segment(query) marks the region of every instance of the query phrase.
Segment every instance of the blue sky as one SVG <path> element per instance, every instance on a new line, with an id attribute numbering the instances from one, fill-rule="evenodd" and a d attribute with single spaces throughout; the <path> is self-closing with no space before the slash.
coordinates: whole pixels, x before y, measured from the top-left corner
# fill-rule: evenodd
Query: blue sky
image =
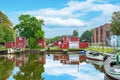
<path id="1" fill-rule="evenodd" d="M 89 30 L 93 28 L 97 27 L 106 23 L 110 23 L 112 13 L 115 11 L 120 11 L 120 1 L 118 0 L 6 0 L 1 0 L 0 3 L 0 10 L 2 10 L 10 19 L 13 23 L 14 25 L 19 23 L 18 18 L 21 14 L 29 14 L 32 16 L 36 16 L 36 18 L 41 19 L 41 18 L 44 19 L 45 23 L 45 27 L 44 25 L 43 28 L 45 32 L 45 37 L 47 38 L 51 38 L 56 36 L 67 35 L 71 35 L 73 31 L 73 30 L 78 29 L 79 35 L 81 35 L 84 31 Z"/>

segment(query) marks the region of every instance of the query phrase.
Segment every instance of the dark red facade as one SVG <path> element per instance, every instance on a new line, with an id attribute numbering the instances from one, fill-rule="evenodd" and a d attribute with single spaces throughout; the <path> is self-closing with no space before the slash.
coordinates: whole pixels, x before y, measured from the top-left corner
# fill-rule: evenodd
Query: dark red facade
<path id="1" fill-rule="evenodd" d="M 26 38 L 24 37 L 16 37 L 15 42 L 6 42 L 5 44 L 6 48 L 25 48 L 26 46 Z"/>
<path id="2" fill-rule="evenodd" d="M 16 46 L 14 47 L 19 48 L 25 48 L 26 46 L 26 38 L 24 37 L 16 37 L 16 41 L 15 42 Z"/>
<path id="3" fill-rule="evenodd" d="M 27 41 L 25 37 L 16 37 L 15 42 L 6 42 L 5 46 L 7 47 L 5 48 L 25 48 L 27 45 Z M 46 46 L 46 40 L 44 39 L 38 39 L 37 42 L 37 44 L 43 48 L 47 47 Z"/>
<path id="4" fill-rule="evenodd" d="M 15 42 L 6 42 L 5 46 L 7 47 L 5 48 L 15 48 Z"/>
<path id="5" fill-rule="evenodd" d="M 88 42 L 80 42 L 79 38 L 71 36 L 63 36 L 62 35 L 61 40 L 57 41 L 54 41 L 53 45 L 55 46 L 59 46 L 57 47 L 65 49 L 68 48 L 73 48 L 71 47 L 76 48 L 86 48 L 90 45 L 89 44 Z"/>
<path id="6" fill-rule="evenodd" d="M 47 47 L 46 46 L 46 40 L 44 39 L 38 39 L 37 42 L 37 44 L 43 48 Z"/>
<path id="7" fill-rule="evenodd" d="M 53 46 L 58 46 L 58 42 L 60 41 L 54 41 L 53 44 Z"/>
<path id="8" fill-rule="evenodd" d="M 82 48 L 87 48 L 89 45 L 89 43 L 87 42 L 80 42 L 79 47 Z"/>
<path id="9" fill-rule="evenodd" d="M 92 42 L 96 44 L 100 44 L 104 43 L 105 44 L 107 40 L 107 39 L 110 35 L 110 24 L 105 24 L 103 25 L 98 27 L 94 29 L 93 36 L 93 41 Z"/>

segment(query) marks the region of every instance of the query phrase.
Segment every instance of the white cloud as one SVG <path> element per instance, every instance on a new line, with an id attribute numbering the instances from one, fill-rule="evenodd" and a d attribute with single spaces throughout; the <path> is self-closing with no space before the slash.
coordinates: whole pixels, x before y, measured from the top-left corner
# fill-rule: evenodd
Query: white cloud
<path id="1" fill-rule="evenodd" d="M 100 0 L 87 0 L 80 2 L 82 1 L 76 0 L 70 0 L 63 8 L 59 9 L 48 8 L 36 10 L 20 12 L 21 15 L 21 13 L 28 14 L 29 14 L 37 17 L 38 19 L 43 18 L 45 20 L 45 24 L 47 27 L 52 26 L 56 26 L 56 30 L 55 32 L 57 32 L 59 36 L 61 34 L 65 34 L 67 33 L 66 28 L 64 31 L 64 26 L 65 28 L 66 26 L 70 28 L 74 26 L 74 27 L 78 27 L 83 28 L 80 26 L 86 26 L 85 29 L 80 32 L 81 33 L 86 30 L 94 27 L 97 27 L 106 23 L 110 22 L 112 13 L 115 11 L 120 11 L 120 6 L 119 6 L 117 2 L 117 4 L 107 3 L 107 1 L 109 2 L 109 0 L 106 0 L 108 1 Z M 93 16 L 88 13 L 93 11 L 96 12 L 100 12 L 100 15 L 90 19 L 88 20 L 90 21 L 86 20 L 85 21 L 86 17 L 88 17 Z M 57 30 L 58 26 L 59 27 L 62 26 L 61 28 L 63 28 L 63 29 L 60 29 L 63 30 L 64 32 L 59 33 L 59 29 Z M 70 33 L 72 29 L 68 30 L 69 32 L 68 33 Z M 49 34 L 45 35 L 47 36 L 48 37 L 47 35 L 51 35 Z M 49 31 L 45 32 L 48 33 L 48 32 Z M 94 15 L 96 15 L 95 13 Z M 14 20 L 13 18 L 12 20 Z M 54 34 L 54 30 L 53 32 Z M 89 28 L 86 28 L 87 27 Z"/>
<path id="2" fill-rule="evenodd" d="M 102 11 L 104 15 L 110 15 L 111 17 L 111 14 L 115 11 L 119 11 L 120 10 L 120 6 L 116 6 L 111 4 L 97 4 L 93 6 L 90 10 L 93 11 Z"/>
<path id="3" fill-rule="evenodd" d="M 45 17 L 35 16 L 39 19 L 43 18 L 41 19 L 45 20 L 46 23 L 44 24 L 48 25 L 59 26 L 83 26 L 84 24 L 85 23 L 79 20 L 80 19 L 69 18 L 65 19 L 60 17 Z"/>
<path id="4" fill-rule="evenodd" d="M 65 7 L 61 9 L 55 9 L 49 8 L 38 10 L 28 11 L 24 13 L 28 13 L 37 17 L 38 18 L 43 18 L 45 20 L 45 24 L 47 25 L 66 26 L 82 26 L 87 25 L 85 24 L 90 22 L 84 22 L 84 21 L 80 19 L 80 17 L 86 15 L 84 14 L 88 14 L 88 12 L 95 11 L 101 11 L 102 13 L 103 14 L 99 17 L 97 18 L 100 18 L 104 16 L 105 17 L 109 15 L 110 17 L 111 15 L 114 11 L 120 10 L 120 6 L 115 5 L 111 4 L 104 4 L 106 3 L 102 4 L 94 3 L 95 2 L 103 2 L 103 0 L 97 1 L 99 0 L 89 0 L 81 2 L 77 0 L 73 1 L 75 0 L 71 0 L 71 1 L 67 3 Z M 93 20 L 91 19 L 92 21 L 96 19 L 93 18 Z M 89 14 L 88 18 L 90 16 Z"/>

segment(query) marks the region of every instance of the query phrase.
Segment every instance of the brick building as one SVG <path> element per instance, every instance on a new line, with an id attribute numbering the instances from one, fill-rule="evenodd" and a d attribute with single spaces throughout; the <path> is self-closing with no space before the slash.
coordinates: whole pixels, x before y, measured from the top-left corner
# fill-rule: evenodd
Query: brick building
<path id="1" fill-rule="evenodd" d="M 94 29 L 93 36 L 93 40 L 91 41 L 95 44 L 105 44 L 109 43 L 110 39 L 109 41 L 110 37 L 110 24 L 106 24 L 108 23 L 105 24 Z"/>

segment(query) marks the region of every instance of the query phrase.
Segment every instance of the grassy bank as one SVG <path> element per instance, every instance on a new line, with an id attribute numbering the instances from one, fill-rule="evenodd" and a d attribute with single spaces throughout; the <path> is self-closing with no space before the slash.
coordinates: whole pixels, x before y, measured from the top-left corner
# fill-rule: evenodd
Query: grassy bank
<path id="1" fill-rule="evenodd" d="M 97 52 L 110 53 L 114 52 L 115 50 L 116 49 L 105 47 L 105 48 L 93 47 L 88 47 L 90 48 L 86 48 L 86 50 L 92 50 Z"/>

